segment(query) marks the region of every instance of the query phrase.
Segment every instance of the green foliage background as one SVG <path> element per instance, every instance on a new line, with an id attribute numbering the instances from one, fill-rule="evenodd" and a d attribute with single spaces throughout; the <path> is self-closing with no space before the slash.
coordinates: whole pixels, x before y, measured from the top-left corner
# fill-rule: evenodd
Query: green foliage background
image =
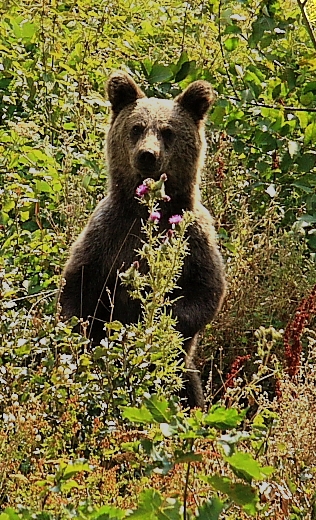
<path id="1" fill-rule="evenodd" d="M 204 352 L 200 359 L 210 398 L 221 393 L 221 373 L 237 355 L 255 353 L 257 341 L 254 331 L 261 326 L 284 330 L 298 303 L 315 283 L 316 233 L 316 107 L 314 2 L 231 0 L 209 2 L 149 1 L 17 1 L 0 2 L 0 355 L 4 389 L 1 393 L 3 420 L 0 505 L 25 505 L 44 510 L 53 485 L 69 483 L 68 458 L 95 456 L 99 469 L 121 450 L 121 440 L 109 440 L 113 416 L 107 416 L 100 403 L 105 395 L 93 381 L 93 359 L 85 353 L 85 338 L 70 335 L 70 327 L 59 323 L 54 311 L 61 270 L 71 245 L 106 188 L 107 173 L 104 149 L 110 107 L 104 96 L 104 83 L 114 69 L 126 69 L 150 96 L 173 97 L 195 79 L 210 80 L 218 96 L 207 122 L 209 147 L 202 187 L 204 200 L 215 216 L 220 245 L 226 261 L 229 290 L 226 303 L 215 324 L 208 328 L 203 338 Z M 38 463 L 37 449 L 46 462 L 40 503 L 35 501 L 36 491 L 28 492 L 28 484 L 10 484 L 10 470 L 33 483 L 31 466 Z M 16 394 L 29 417 L 29 429 L 7 430 L 8 409 L 14 406 Z M 150 517 L 146 508 L 154 496 L 142 496 L 147 518 L 181 518 L 179 501 L 169 505 L 169 516 L 159 516 L 160 501 Z M 59 383 L 67 369 L 69 351 L 77 360 L 78 377 L 72 385 Z M 120 506 L 132 472 L 125 463 L 114 504 Z M 214 500 L 201 507 L 198 518 L 219 517 L 223 507 Z M 92 497 L 101 505 L 111 497 L 111 491 L 97 494 L 90 480 Z M 85 438 L 75 436 L 80 414 L 86 429 Z M 94 421 L 105 414 L 106 421 L 94 436 Z M 44 449 L 35 437 L 49 431 Z M 228 482 L 216 482 L 212 487 L 224 493 Z M 103 518 L 123 518 L 123 513 L 108 511 Z M 75 474 L 89 473 L 89 465 L 76 467 Z M 279 343 L 278 352 L 279 368 L 283 361 L 283 350 Z M 256 508 L 257 499 L 248 501 L 248 512 Z M 34 409 L 43 417 L 50 416 L 50 421 L 41 423 Z M 53 479 L 55 459 L 62 465 Z M 85 439 L 96 446 L 87 454 Z M 11 459 L 5 447 L 9 438 L 12 446 Z M 61 500 L 55 511 L 67 506 L 67 499 Z M 242 518 L 239 510 L 224 518 Z M 135 506 L 137 493 L 127 506 Z M 241 507 L 246 504 L 233 498 L 233 502 Z M 71 493 L 71 486 L 61 491 Z"/>

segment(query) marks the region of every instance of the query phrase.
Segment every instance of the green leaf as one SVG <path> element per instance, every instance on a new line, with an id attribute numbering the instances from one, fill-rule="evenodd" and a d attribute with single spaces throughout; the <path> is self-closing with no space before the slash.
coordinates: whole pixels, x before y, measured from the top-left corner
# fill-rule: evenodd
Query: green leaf
<path id="1" fill-rule="evenodd" d="M 53 191 L 52 187 L 46 181 L 37 179 L 35 183 L 35 191 L 38 193 L 42 193 L 40 192 L 47 193 L 52 193 Z"/>
<path id="2" fill-rule="evenodd" d="M 310 106 L 313 102 L 314 100 L 314 96 L 312 92 L 307 92 L 306 94 L 302 94 L 300 97 L 300 101 L 302 105 L 306 106 Z"/>
<path id="3" fill-rule="evenodd" d="M 311 142 L 314 143 L 316 143 L 316 123 L 311 123 L 306 127 L 304 135 L 304 143 L 305 145 Z"/>
<path id="4" fill-rule="evenodd" d="M 169 405 L 168 401 L 162 398 L 158 398 L 155 394 L 148 399 L 145 399 L 144 402 L 146 407 L 149 411 L 154 421 L 158 423 L 167 423 L 171 421 L 173 417 L 173 412 L 169 409 Z"/>
<path id="5" fill-rule="evenodd" d="M 264 480 L 274 472 L 274 468 L 269 466 L 262 467 L 249 453 L 236 452 L 230 457 L 225 457 L 225 459 L 233 470 L 240 476 L 244 478 L 249 483 L 252 479 L 257 480 Z"/>
<path id="6" fill-rule="evenodd" d="M 19 515 L 11 508 L 6 508 L 3 513 L 0 514 L 0 520 L 21 520 Z"/>
<path id="7" fill-rule="evenodd" d="M 105 357 L 108 353 L 108 349 L 105 348 L 100 346 L 97 346 L 94 351 L 93 354 L 93 359 L 97 361 L 103 357 Z"/>
<path id="8" fill-rule="evenodd" d="M 122 407 L 123 414 L 123 418 L 127 419 L 132 422 L 141 423 L 153 423 L 154 421 L 152 416 L 148 409 L 144 406 L 140 407 L 142 408 L 128 407 Z"/>
<path id="9" fill-rule="evenodd" d="M 144 491 L 140 494 L 140 504 L 136 511 L 127 517 L 132 520 L 144 520 L 146 517 L 146 520 L 156 520 L 157 518 L 155 512 L 158 510 L 162 503 L 162 498 L 159 492 L 153 489 L 149 489 Z"/>
<path id="10" fill-rule="evenodd" d="M 121 330 L 123 327 L 122 323 L 116 320 L 109 323 L 106 323 L 105 326 L 106 329 L 112 331 L 121 331 Z"/>
<path id="11" fill-rule="evenodd" d="M 13 31 L 16 37 L 16 38 L 21 39 L 25 42 L 32 40 L 33 36 L 34 36 L 38 29 L 38 25 L 37 25 L 32 22 L 28 20 L 23 20 L 21 21 L 12 19 L 12 25 Z"/>
<path id="12" fill-rule="evenodd" d="M 246 512 L 252 516 L 256 515 L 257 511 L 258 496 L 256 491 L 253 487 L 248 484 L 240 483 L 236 483 L 232 481 L 227 477 L 222 477 L 218 475 L 216 475 L 209 477 L 203 477 L 202 480 L 204 480 L 213 486 L 216 490 L 228 495 L 228 497 L 238 505 L 243 507 Z"/>
<path id="13" fill-rule="evenodd" d="M 153 84 L 156 83 L 162 83 L 171 80 L 173 77 L 173 72 L 171 68 L 171 67 L 159 64 L 160 63 L 154 63 L 152 69 L 148 78 L 149 83 Z"/>
<path id="14" fill-rule="evenodd" d="M 224 46 L 227 51 L 231 52 L 235 50 L 238 46 L 240 41 L 238 37 L 233 37 L 226 39 L 224 42 Z"/>
<path id="15" fill-rule="evenodd" d="M 310 153 L 306 153 L 298 157 L 296 161 L 300 169 L 300 171 L 305 172 L 309 172 L 314 168 L 316 161 L 316 154 L 311 152 Z"/>
<path id="16" fill-rule="evenodd" d="M 92 520 L 120 520 L 126 517 L 125 511 L 119 509 L 112 506 L 106 505 L 107 506 L 102 506 L 99 510 L 91 514 L 89 517 Z"/>
<path id="17" fill-rule="evenodd" d="M 186 78 L 190 70 L 190 62 L 188 61 L 182 64 L 180 69 L 177 73 L 175 77 L 175 82 L 180 82 Z"/>
<path id="18" fill-rule="evenodd" d="M 75 463 L 73 464 L 68 464 L 64 470 L 63 469 L 61 480 L 66 480 L 70 479 L 78 473 L 85 471 L 86 472 L 91 472 L 91 468 L 88 463 Z"/>
<path id="19" fill-rule="evenodd" d="M 211 500 L 208 500 L 202 504 L 203 505 L 198 508 L 197 517 L 195 517 L 199 520 L 218 520 L 219 518 L 220 513 L 222 512 L 224 508 L 224 504 L 218 497 L 214 496 Z"/>
<path id="20" fill-rule="evenodd" d="M 53 164 L 54 162 L 53 158 L 47 155 L 40 150 L 38 149 L 27 147 L 26 146 L 21 149 L 26 152 L 27 157 L 31 162 L 36 164 L 39 163 L 49 164 Z"/>
<path id="21" fill-rule="evenodd" d="M 73 122 L 63 123 L 63 128 L 66 130 L 76 130 L 76 126 Z"/>
<path id="22" fill-rule="evenodd" d="M 305 111 L 301 111 L 303 112 L 297 112 L 297 114 L 296 115 L 299 120 L 301 128 L 304 129 L 308 124 L 309 120 L 309 116 L 307 112 Z"/>
<path id="23" fill-rule="evenodd" d="M 316 233 L 308 237 L 307 241 L 309 246 L 312 250 L 316 250 Z"/>
<path id="24" fill-rule="evenodd" d="M 240 413 L 234 408 L 227 409 L 223 407 L 219 407 L 216 405 L 211 408 L 209 413 L 205 417 L 205 423 L 218 429 L 227 429 L 234 428 L 243 421 L 247 410 Z"/>
<path id="25" fill-rule="evenodd" d="M 217 105 L 212 112 L 210 119 L 214 124 L 218 126 L 223 124 L 223 120 L 226 113 L 226 107 Z"/>
<path id="26" fill-rule="evenodd" d="M 71 479 L 70 479 L 66 482 L 61 484 L 61 491 L 64 492 L 68 492 L 75 488 L 80 488 L 81 486 L 75 480 Z"/>

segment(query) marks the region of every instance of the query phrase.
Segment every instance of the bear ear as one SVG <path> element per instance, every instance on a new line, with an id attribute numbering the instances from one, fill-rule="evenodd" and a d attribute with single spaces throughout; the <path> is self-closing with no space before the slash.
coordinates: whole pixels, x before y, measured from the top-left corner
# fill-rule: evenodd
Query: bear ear
<path id="1" fill-rule="evenodd" d="M 135 102 L 137 99 L 145 97 L 145 95 L 142 91 L 136 84 L 132 78 L 126 73 L 119 71 L 112 73 L 107 83 L 107 92 L 109 100 L 112 106 L 113 113 L 115 116 L 126 106 Z"/>
<path id="2" fill-rule="evenodd" d="M 204 119 L 208 110 L 213 103 L 215 99 L 215 95 L 213 90 L 210 84 L 205 81 L 200 80 L 192 83 L 179 95 L 175 99 L 176 102 L 181 105 L 184 109 L 188 111 L 195 122 L 199 122 L 199 121 Z"/>

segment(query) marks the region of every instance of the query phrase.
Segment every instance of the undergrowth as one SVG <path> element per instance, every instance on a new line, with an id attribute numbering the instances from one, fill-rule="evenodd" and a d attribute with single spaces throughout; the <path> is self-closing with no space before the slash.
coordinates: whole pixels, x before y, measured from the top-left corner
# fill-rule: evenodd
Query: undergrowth
<path id="1" fill-rule="evenodd" d="M 315 519 L 315 250 L 316 197 L 315 188 L 315 42 L 313 38 L 312 1 L 260 2 L 154 2 L 37 2 L 29 0 L 0 4 L 0 426 L 0 520 L 37 519 L 208 519 L 240 520 L 248 517 L 297 520 Z M 175 284 L 186 251 L 185 231 L 190 219 L 187 215 L 172 236 L 157 236 L 154 221 L 144 223 L 150 252 L 156 287 L 143 302 L 143 322 L 124 329 L 118 322 L 107 325 L 103 343 L 93 350 L 84 334 L 73 334 L 74 321 L 60 322 L 56 302 L 62 282 L 60 277 L 70 246 L 101 197 L 106 193 L 107 171 L 103 152 L 110 106 L 103 96 L 104 82 L 113 69 L 127 69 L 149 95 L 172 98 L 196 78 L 210 81 L 219 96 L 208 119 L 209 149 L 202 185 L 204 202 L 214 214 L 221 251 L 225 258 L 228 292 L 222 311 L 202 336 L 198 363 L 204 377 L 208 409 L 188 411 L 175 395 L 182 382 L 183 365 L 177 361 L 183 345 L 169 311 L 166 282 Z M 143 295 L 139 284 L 149 284 L 139 273 L 137 252 L 125 279 L 137 296 Z M 169 262 L 176 267 L 170 279 Z"/>

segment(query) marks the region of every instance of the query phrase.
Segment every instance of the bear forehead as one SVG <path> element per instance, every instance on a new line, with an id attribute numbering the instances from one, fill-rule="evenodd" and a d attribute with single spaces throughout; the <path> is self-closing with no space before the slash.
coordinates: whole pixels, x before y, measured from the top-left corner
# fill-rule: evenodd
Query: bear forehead
<path id="1" fill-rule="evenodd" d="M 180 105 L 172 100 L 153 98 L 139 98 L 130 110 L 130 118 L 133 122 L 138 120 L 144 122 L 149 122 L 166 123 L 166 122 L 175 124 L 184 120 L 185 118 L 185 111 L 180 106 Z"/>

